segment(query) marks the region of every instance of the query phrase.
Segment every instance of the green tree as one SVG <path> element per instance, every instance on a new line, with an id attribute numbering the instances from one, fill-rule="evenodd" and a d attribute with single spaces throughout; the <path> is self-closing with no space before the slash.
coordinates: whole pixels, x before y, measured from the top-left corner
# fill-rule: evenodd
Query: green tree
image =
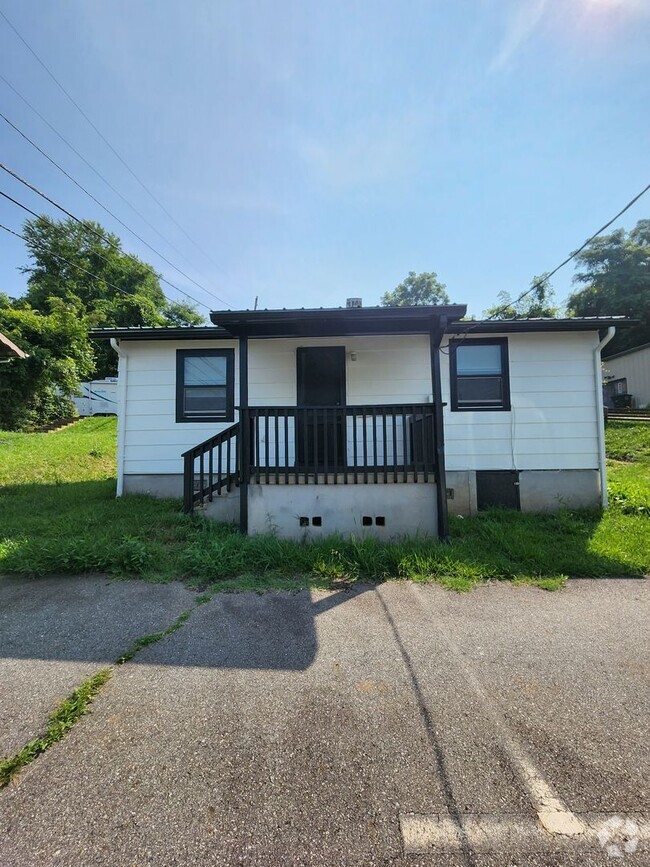
<path id="1" fill-rule="evenodd" d="M 408 275 L 394 290 L 385 292 L 381 299 L 382 306 L 390 307 L 409 306 L 422 306 L 444 304 L 448 304 L 450 300 L 444 284 L 440 282 L 435 272 L 425 272 L 417 274 L 411 270 Z"/>
<path id="2" fill-rule="evenodd" d="M 166 324 L 174 326 L 197 325 L 205 324 L 204 317 L 195 309 L 193 305 L 186 302 L 176 301 L 178 302 L 168 302 L 163 312 L 163 317 Z"/>
<path id="3" fill-rule="evenodd" d="M 47 314 L 37 311 L 23 301 L 13 302 L 5 295 L 0 300 L 0 330 L 29 354 L 28 358 L 0 365 L 0 429 L 28 429 L 73 414 L 74 408 L 69 396 L 78 388 L 79 382 L 92 374 L 95 361 L 92 345 L 88 338 L 88 324 L 82 307 L 77 300 L 51 299 Z"/>
<path id="4" fill-rule="evenodd" d="M 25 223 L 24 230 L 31 263 L 20 270 L 28 275 L 28 286 L 23 302 L 47 315 L 56 299 L 69 303 L 80 302 L 89 327 L 157 326 L 169 324 L 199 324 L 204 320 L 191 305 L 183 302 L 168 302 L 161 288 L 159 276 L 150 265 L 122 251 L 120 238 L 107 232 L 99 223 L 80 224 L 73 220 L 57 221 L 43 215 Z M 117 368 L 115 354 L 103 340 L 96 348 L 96 368 L 93 374 L 98 377 L 115 375 Z"/>
<path id="5" fill-rule="evenodd" d="M 555 294 L 546 274 L 534 277 L 531 283 L 531 291 L 519 300 L 513 300 L 508 292 L 503 291 L 498 294 L 499 303 L 484 311 L 484 317 L 498 319 L 545 318 L 554 318 L 559 315 L 560 309 L 555 303 Z"/>
<path id="6" fill-rule="evenodd" d="M 621 328 L 607 347 L 608 354 L 650 342 L 650 220 L 644 219 L 639 221 L 630 232 L 620 229 L 597 238 L 577 256 L 578 270 L 573 282 L 581 286 L 568 299 L 567 306 L 570 313 L 576 316 L 601 316 L 624 315 L 639 320 L 639 324 L 629 328 Z"/>

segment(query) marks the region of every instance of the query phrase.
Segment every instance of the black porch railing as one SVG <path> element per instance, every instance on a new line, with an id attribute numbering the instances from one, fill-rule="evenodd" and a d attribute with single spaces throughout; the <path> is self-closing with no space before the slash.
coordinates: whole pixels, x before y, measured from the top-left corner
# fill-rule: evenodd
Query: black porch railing
<path id="1" fill-rule="evenodd" d="M 435 473 L 435 453 L 433 435 L 433 408 L 431 404 L 386 405 L 291 407 L 251 407 L 246 412 L 250 421 L 250 483 L 336 484 L 422 481 L 427 482 Z"/>
<path id="2" fill-rule="evenodd" d="M 230 493 L 233 486 L 239 483 L 240 471 L 239 436 L 239 422 L 183 453 L 184 467 L 184 511 L 188 513 L 192 512 L 196 504 L 203 504 L 205 500 L 212 501 L 214 494 L 221 495 L 224 489 Z"/>
<path id="3" fill-rule="evenodd" d="M 184 453 L 184 509 L 190 513 L 196 504 L 210 499 L 244 480 L 253 484 L 348 484 L 429 482 L 436 478 L 436 451 L 434 437 L 434 406 L 427 404 L 396 405 L 251 407 L 239 410 L 240 422 Z M 242 453 L 242 437 L 238 434 L 244 424 L 249 432 L 248 456 Z"/>

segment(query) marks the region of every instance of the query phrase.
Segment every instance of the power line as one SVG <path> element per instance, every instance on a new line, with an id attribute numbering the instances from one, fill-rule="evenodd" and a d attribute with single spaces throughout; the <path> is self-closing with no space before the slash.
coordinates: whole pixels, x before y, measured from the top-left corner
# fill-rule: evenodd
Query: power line
<path id="1" fill-rule="evenodd" d="M 481 321 L 489 321 L 498 318 L 500 313 L 515 305 L 528 295 L 540 287 L 562 268 L 570 262 L 600 235 L 607 229 L 627 211 L 645 194 L 650 190 L 650 183 L 636 195 L 613 217 L 609 220 L 550 272 L 545 273 L 544 277 L 532 284 L 530 288 L 521 294 L 515 299 L 499 307 L 486 319 Z M 468 324 L 468 327 L 462 332 L 463 336 L 467 335 L 470 331 L 478 327 L 479 322 Z"/>
<path id="2" fill-rule="evenodd" d="M 64 137 L 56 127 L 21 93 L 17 89 L 5 76 L 0 73 L 0 80 L 53 132 L 92 172 L 116 195 L 153 231 L 172 249 L 186 261 L 190 260 L 145 216 L 77 149 L 68 139 Z"/>
<path id="3" fill-rule="evenodd" d="M 54 166 L 99 206 L 129 232 L 149 249 L 185 278 L 214 299 L 230 307 L 227 302 L 188 275 L 169 260 L 132 229 L 112 211 L 100 201 L 29 137 L 0 111 L 0 117 L 20 135 Z M 3 169 L 11 174 L 18 180 L 24 182 L 18 175 L 2 165 Z M 39 191 L 29 185 L 34 191 Z"/>
<path id="4" fill-rule="evenodd" d="M 112 247 L 125 256 L 134 260 L 157 278 L 188 298 L 194 303 L 199 305 L 209 310 L 211 309 L 204 303 L 195 298 L 187 292 L 156 273 L 152 268 L 133 255 L 125 252 L 114 242 L 103 234 L 99 232 L 86 222 L 83 221 L 43 194 L 39 193 L 44 198 L 80 225 L 87 231 L 95 235 L 105 243 Z M 0 195 L 36 218 L 40 218 L 40 215 L 6 193 L 0 190 Z M 30 185 L 25 184 L 35 191 L 37 190 Z M 109 262 L 103 257 L 99 257 L 104 259 L 104 261 Z"/>
<path id="5" fill-rule="evenodd" d="M 82 116 L 125 168 L 166 215 L 203 255 L 216 265 L 207 252 L 194 240 L 134 171 L 77 102 L 9 19 L 0 8 L 0 15 L 56 85 Z"/>
<path id="6" fill-rule="evenodd" d="M 128 297 L 134 299 L 135 295 L 103 278 L 84 268 L 78 264 L 64 257 L 47 250 L 48 254 L 54 258 L 80 270 L 91 277 L 95 280 L 104 284 L 124 294 Z M 22 240 L 26 243 L 34 243 L 28 240 L 24 235 L 15 231 L 0 223 L 0 228 L 12 235 Z M 42 249 L 47 249 L 41 244 L 36 245 Z M 6 195 L 4 194 L 0 192 L 1 195 Z"/>

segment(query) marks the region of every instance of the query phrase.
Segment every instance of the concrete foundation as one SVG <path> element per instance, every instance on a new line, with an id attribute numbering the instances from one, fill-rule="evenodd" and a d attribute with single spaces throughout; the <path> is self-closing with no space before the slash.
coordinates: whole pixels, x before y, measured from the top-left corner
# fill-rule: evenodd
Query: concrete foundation
<path id="1" fill-rule="evenodd" d="M 436 485 L 428 483 L 412 484 L 306 485 L 250 485 L 249 490 L 249 530 L 251 534 L 273 533 L 282 537 L 303 540 L 321 538 L 335 534 L 388 539 L 417 535 L 437 537 Z"/>
<path id="2" fill-rule="evenodd" d="M 477 498 L 476 491 L 476 474 L 472 471 L 446 471 L 446 482 L 448 509 L 449 514 L 467 516 L 475 514 Z"/>
<path id="3" fill-rule="evenodd" d="M 437 536 L 436 484 L 411 482 L 403 484 L 279 484 L 250 484 L 249 489 L 249 530 L 251 534 L 274 533 L 282 537 L 301 539 L 318 538 L 337 533 L 390 539 L 408 535 Z M 527 512 L 550 512 L 565 508 L 597 507 L 600 503 L 600 478 L 597 470 L 526 470 L 519 473 L 520 510 Z M 448 512 L 453 515 L 471 516 L 477 512 L 476 471 L 447 471 Z M 124 494 L 143 493 L 158 497 L 182 498 L 183 481 L 182 474 L 162 475 L 125 475 Z M 229 495 L 225 492 L 203 507 L 202 513 L 220 522 L 239 523 L 239 488 L 234 488 Z"/>
<path id="4" fill-rule="evenodd" d="M 563 508 L 575 508 L 598 507 L 600 503 L 600 480 L 598 470 L 523 470 L 519 472 L 519 490 L 521 511 L 538 513 L 557 511 Z M 468 516 L 475 514 L 477 510 L 476 471 L 447 471 L 446 486 L 448 494 L 448 508 L 450 514 Z"/>
<path id="5" fill-rule="evenodd" d="M 521 510 L 528 512 L 545 512 L 556 511 L 563 508 L 577 508 L 596 507 L 600 505 L 600 478 L 598 470 L 560 470 L 556 471 L 525 471 L 520 473 L 520 492 Z"/>
<path id="6" fill-rule="evenodd" d="M 123 494 L 146 494 L 159 498 L 178 498 L 183 496 L 183 474 L 164 474 L 128 475 L 123 476 Z"/>

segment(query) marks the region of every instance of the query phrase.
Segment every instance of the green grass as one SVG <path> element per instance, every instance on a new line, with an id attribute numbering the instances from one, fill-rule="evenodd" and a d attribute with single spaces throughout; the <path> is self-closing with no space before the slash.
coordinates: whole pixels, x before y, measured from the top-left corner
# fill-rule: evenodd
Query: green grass
<path id="1" fill-rule="evenodd" d="M 408 579 L 419 582 L 435 581 L 454 590 L 465 590 L 484 580 L 506 580 L 555 590 L 570 576 L 638 575 L 650 572 L 650 426 L 631 422 L 610 422 L 607 432 L 612 508 L 603 515 L 598 511 L 568 511 L 543 516 L 492 510 L 471 518 L 451 518 L 451 543 L 447 545 L 416 538 L 390 544 L 371 539 L 331 538 L 305 545 L 268 536 L 244 538 L 234 528 L 182 515 L 179 501 L 130 496 L 115 500 L 115 419 L 86 419 L 56 434 L 0 434 L 0 528 L 0 571 L 30 575 L 100 571 L 158 581 L 182 578 L 197 587 L 225 590 L 343 586 L 361 580 Z"/>
<path id="2" fill-rule="evenodd" d="M 191 611 L 184 611 L 179 616 L 170 626 L 158 632 L 144 635 L 135 640 L 133 644 L 117 661 L 116 665 L 121 665 L 133 659 L 138 652 L 144 648 L 159 641 L 167 636 L 172 634 L 181 628 L 187 621 L 191 615 Z M 200 597 L 196 604 L 203 604 L 209 600 L 211 596 L 207 595 L 204 597 Z"/>
<path id="3" fill-rule="evenodd" d="M 89 706 L 111 675 L 110 669 L 103 669 L 85 681 L 66 699 L 58 706 L 48 721 L 45 734 L 28 743 L 18 753 L 11 757 L 0 761 L 0 788 L 6 787 L 17 773 L 33 761 L 53 744 L 61 740 L 69 731 L 81 716 L 87 713 Z"/>

